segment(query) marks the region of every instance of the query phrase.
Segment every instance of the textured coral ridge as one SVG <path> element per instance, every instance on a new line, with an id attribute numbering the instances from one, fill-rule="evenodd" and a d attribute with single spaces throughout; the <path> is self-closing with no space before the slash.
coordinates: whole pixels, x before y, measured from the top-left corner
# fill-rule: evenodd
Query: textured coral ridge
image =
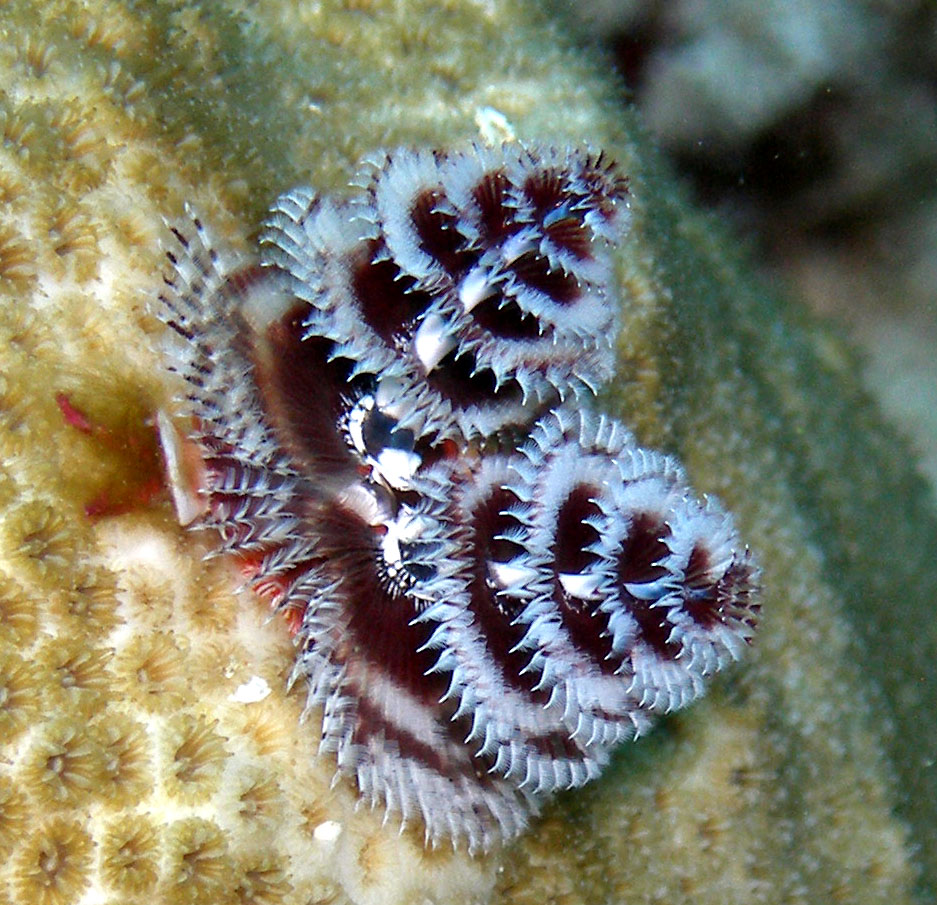
<path id="1" fill-rule="evenodd" d="M 677 710 L 701 695 L 705 679 L 739 656 L 754 628 L 756 571 L 728 516 L 714 500 L 697 501 L 676 461 L 638 446 L 621 423 L 582 413 L 580 405 L 610 374 L 614 312 L 608 252 L 628 220 L 626 184 L 600 156 L 511 145 L 449 153 L 403 151 L 377 158 L 359 179 L 360 195 L 334 203 L 302 188 L 276 202 L 261 241 L 260 267 L 224 260 L 198 220 L 175 228 L 162 311 L 175 336 L 168 356 L 187 384 L 184 408 L 195 423 L 186 442 L 163 420 L 164 445 L 176 472 L 177 509 L 183 522 L 215 531 L 253 587 L 293 625 L 299 650 L 291 679 L 308 682 L 307 710 L 322 714 L 321 750 L 335 755 L 340 770 L 354 777 L 363 798 L 406 820 L 421 817 L 428 843 L 465 841 L 472 852 L 518 834 L 546 796 L 596 778 L 614 746 L 648 729 L 652 716 Z M 184 464 L 193 443 L 199 455 L 187 478 Z"/>

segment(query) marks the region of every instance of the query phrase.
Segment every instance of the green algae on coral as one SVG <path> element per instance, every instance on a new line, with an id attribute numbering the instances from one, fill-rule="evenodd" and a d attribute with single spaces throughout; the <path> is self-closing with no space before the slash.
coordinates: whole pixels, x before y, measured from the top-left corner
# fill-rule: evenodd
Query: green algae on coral
<path id="1" fill-rule="evenodd" d="M 937 520 L 909 459 L 858 388 L 854 364 L 839 343 L 751 278 L 721 228 L 688 207 L 595 61 L 535 4 L 374 0 L 312 4 L 53 2 L 42 6 L 12 0 L 0 7 L 4 90 L 0 99 L 0 521 L 0 727 L 0 899 L 31 904 L 39 883 L 54 900 L 143 894 L 148 901 L 582 902 L 930 901 L 937 886 L 937 723 L 937 627 L 930 617 L 937 594 Z M 103 492 L 115 501 L 135 498 L 147 418 L 179 389 L 160 364 L 161 328 L 147 307 L 162 268 L 158 236 L 187 200 L 238 250 L 247 250 L 269 200 L 296 182 L 335 191 L 368 151 L 397 144 L 445 147 L 474 138 L 484 110 L 494 110 L 523 139 L 605 147 L 631 177 L 635 225 L 619 256 L 625 296 L 618 385 L 604 400 L 649 444 L 679 453 L 698 489 L 719 494 L 733 508 L 764 569 L 764 624 L 748 657 L 697 706 L 620 753 L 607 777 L 559 801 L 510 851 L 474 861 L 448 851 L 422 852 L 418 831 L 399 836 L 375 814 L 354 811 L 354 795 L 314 758 L 315 733 L 299 721 L 303 696 L 283 691 L 292 660 L 289 640 L 255 603 L 227 591 L 234 580 L 176 528 L 165 496 L 90 520 L 84 506 Z M 37 753 L 67 734 L 41 704 L 74 699 L 92 717 L 85 747 L 74 747 L 75 781 L 56 795 Z M 86 658 L 56 655 L 75 623 L 60 597 L 86 585 L 90 574 L 117 610 L 86 620 Z M 175 758 L 188 726 L 207 727 L 208 772 L 183 795 Z M 119 441 L 108 445 L 67 425 L 55 400 L 64 392 Z M 101 771 L 101 750 L 118 751 L 137 799 L 115 788 L 123 769 Z M 87 684 L 63 689 L 54 674 L 65 661 L 86 666 Z M 263 702 L 240 704 L 233 693 L 255 675 L 270 687 Z M 254 807 L 240 800 L 261 775 L 272 783 Z M 42 854 L 53 849 L 63 858 L 56 876 Z"/>

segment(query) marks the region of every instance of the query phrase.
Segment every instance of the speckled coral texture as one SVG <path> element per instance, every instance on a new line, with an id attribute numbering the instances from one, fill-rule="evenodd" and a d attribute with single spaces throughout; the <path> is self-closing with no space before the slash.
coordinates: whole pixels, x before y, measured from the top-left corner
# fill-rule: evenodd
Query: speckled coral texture
<path id="1" fill-rule="evenodd" d="M 49 2 L 41 5 L 11 1 L 0 5 L 0 791 L 0 902 L 33 905 L 110 903 L 657 902 L 910 902 L 931 900 L 937 875 L 935 627 L 935 516 L 912 465 L 857 389 L 853 361 L 840 345 L 751 281 L 717 225 L 689 211 L 587 50 L 569 45 L 565 26 L 530 3 L 349 1 L 308 4 Z M 447 850 L 424 852 L 418 827 L 402 832 L 364 809 L 316 752 L 314 720 L 301 725 L 302 689 L 284 690 L 292 651 L 285 629 L 237 586 L 224 561 L 202 562 L 203 546 L 176 526 L 160 475 L 149 419 L 179 388 L 159 364 L 160 326 L 147 308 L 161 271 L 159 235 L 188 199 L 234 249 L 248 250 L 269 200 L 298 181 L 336 191 L 368 150 L 401 144 L 444 146 L 477 137 L 480 130 L 560 143 L 585 141 L 609 150 L 632 177 L 635 225 L 619 256 L 625 294 L 619 382 L 605 400 L 647 443 L 679 453 L 697 487 L 723 496 L 764 565 L 764 627 L 750 656 L 698 705 L 623 752 L 600 783 L 561 798 L 511 850 L 475 860 Z M 65 423 L 56 395 L 64 394 L 92 423 Z"/>

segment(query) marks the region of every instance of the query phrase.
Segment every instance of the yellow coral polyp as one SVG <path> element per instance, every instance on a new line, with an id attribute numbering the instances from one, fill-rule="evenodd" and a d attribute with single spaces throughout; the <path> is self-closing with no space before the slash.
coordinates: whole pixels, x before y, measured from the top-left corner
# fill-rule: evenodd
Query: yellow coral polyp
<path id="1" fill-rule="evenodd" d="M 90 644 L 88 639 L 80 634 L 65 638 L 56 638 L 45 643 L 37 657 L 37 661 L 51 678 L 46 690 L 44 702 L 50 712 L 75 713 L 90 717 L 110 690 L 113 679 L 108 669 L 113 653 L 111 649 Z"/>
<path id="2" fill-rule="evenodd" d="M 109 116 L 106 109 L 82 103 L 79 98 L 61 109 L 50 124 L 59 134 L 63 143 L 63 159 L 69 163 L 79 165 L 88 171 L 95 184 L 99 184 L 106 179 L 109 166 L 119 152 L 120 144 L 108 140 L 107 134 L 114 118 Z"/>
<path id="3" fill-rule="evenodd" d="M 185 715 L 171 718 L 167 725 L 164 740 L 164 780 L 168 793 L 190 803 L 203 801 L 217 790 L 223 768 L 228 755 L 225 745 L 226 739 L 217 732 L 217 721 L 210 721 L 201 716 Z"/>
<path id="4" fill-rule="evenodd" d="M 149 249 L 154 242 L 158 241 L 158 235 L 154 232 L 152 224 L 145 219 L 139 212 L 131 210 L 120 214 L 115 223 L 117 233 L 130 248 L 138 249 Z"/>
<path id="5" fill-rule="evenodd" d="M 58 622 L 62 634 L 67 637 L 84 636 L 88 639 L 103 639 L 111 629 L 123 621 L 120 613 L 115 583 L 112 576 L 101 570 L 84 569 L 68 585 L 49 595 L 49 605 L 52 617 Z"/>
<path id="6" fill-rule="evenodd" d="M 26 367 L 29 361 L 35 361 L 35 357 L 50 352 L 54 345 L 53 335 L 49 323 L 32 308 L 17 305 L 9 307 L 0 323 L 0 339 L 11 356 L 9 369 L 4 372 L 7 379 L 5 385 L 1 384 L 3 394 L 25 395 L 32 382 Z M 32 418 L 23 419 L 21 426 L 36 429 Z M 4 398 L 3 415 L 7 414 L 8 400 Z M 19 367 L 11 367 L 15 362 Z"/>
<path id="7" fill-rule="evenodd" d="M 95 276 L 99 262 L 96 252 L 98 243 L 98 227 L 88 213 L 76 205 L 63 202 L 48 212 L 42 227 L 48 234 L 51 240 L 51 255 L 47 257 L 47 264 L 61 276 L 65 276 L 70 268 L 79 282 L 86 282 Z"/>
<path id="8" fill-rule="evenodd" d="M 47 72 L 55 54 L 54 45 L 47 41 L 34 38 L 27 38 L 25 45 L 20 52 L 21 57 L 32 77 L 41 79 Z"/>
<path id="9" fill-rule="evenodd" d="M 0 138 L 2 144 L 21 155 L 27 154 L 37 141 L 39 136 L 39 131 L 32 115 L 32 110 L 27 106 L 11 109 L 5 105 L 0 110 Z"/>
<path id="10" fill-rule="evenodd" d="M 170 582 L 166 577 L 141 574 L 123 588 L 123 595 L 129 619 L 135 624 L 162 628 L 172 610 L 174 593 Z"/>
<path id="11" fill-rule="evenodd" d="M 30 813 L 26 797 L 9 775 L 0 775 L 0 860 L 5 860 L 13 850 L 14 846 L 20 841 L 28 825 Z"/>
<path id="12" fill-rule="evenodd" d="M 168 865 L 162 886 L 167 905 L 210 905 L 227 901 L 234 887 L 233 861 L 229 855 L 223 832 L 212 822 L 198 817 L 175 822 L 165 830 Z"/>
<path id="13" fill-rule="evenodd" d="M 238 851 L 237 856 L 238 871 L 234 891 L 234 901 L 246 905 L 275 905 L 284 901 L 292 890 L 287 874 L 287 858 L 270 854 L 250 854 Z"/>
<path id="14" fill-rule="evenodd" d="M 126 694 L 145 710 L 156 712 L 167 712 L 176 710 L 189 695 L 183 667 L 185 651 L 172 633 L 148 632 L 133 639 L 115 658 L 114 670 Z"/>
<path id="15" fill-rule="evenodd" d="M 225 569 L 223 574 L 219 577 L 211 574 L 207 576 L 204 584 L 199 584 L 183 603 L 182 610 L 183 614 L 196 630 L 218 633 L 222 633 L 232 628 L 238 613 L 238 603 L 232 593 L 231 575 Z"/>
<path id="16" fill-rule="evenodd" d="M 47 589 L 52 590 L 57 587 L 57 580 L 61 570 L 73 563 L 75 552 L 75 533 L 61 512 L 51 505 L 40 500 L 34 500 L 6 513 L 0 532 L 0 551 L 4 551 L 12 565 L 21 567 L 25 574 Z M 2 247 L 0 247 L 0 278 L 2 275 Z"/>
<path id="17" fill-rule="evenodd" d="M 138 895 L 153 892 L 159 879 L 159 865 L 162 849 L 158 828 L 148 815 L 130 815 L 117 820 L 105 829 L 101 843 L 101 874 L 104 884 L 115 892 L 127 895 Z"/>
<path id="18" fill-rule="evenodd" d="M 150 756 L 150 741 L 143 725 L 130 717 L 119 713 L 110 713 L 101 717 L 95 724 L 95 733 L 103 752 L 103 780 L 101 788 L 102 797 L 112 807 L 125 807 L 143 800 L 152 790 L 155 782 L 154 769 Z"/>
<path id="19" fill-rule="evenodd" d="M 12 882 L 18 905 L 73 905 L 90 882 L 90 868 L 94 844 L 88 832 L 82 828 L 80 820 L 63 818 L 52 819 L 30 834 L 15 861 Z"/>
<path id="20" fill-rule="evenodd" d="M 242 778 L 243 783 L 236 796 L 237 813 L 243 819 L 250 821 L 273 817 L 282 798 L 282 791 L 277 783 L 273 778 L 264 775 L 261 768 L 257 768 L 251 776 Z"/>
<path id="21" fill-rule="evenodd" d="M 18 169 L 0 152 L 0 203 L 12 205 L 22 198 L 26 192 L 26 187 L 19 175 Z"/>
<path id="22" fill-rule="evenodd" d="M 0 574 L 0 639 L 4 639 L 20 647 L 28 646 L 35 640 L 40 616 L 39 603 L 28 595 L 19 583 L 12 579 Z"/>
<path id="23" fill-rule="evenodd" d="M 40 711 L 40 699 L 42 690 L 47 687 L 48 679 L 45 673 L 33 664 L 26 661 L 11 649 L 0 648 L 0 739 L 4 739 L 4 744 L 10 744 L 23 730 L 32 725 Z"/>
<path id="24" fill-rule="evenodd" d="M 4 225 L 0 227 L 0 290 L 6 286 L 20 291 L 26 288 L 36 278 L 36 271 L 33 252 L 26 238 L 13 227 Z"/>
<path id="25" fill-rule="evenodd" d="M 96 797 L 105 777 L 105 756 L 99 741 L 83 717 L 59 717 L 38 732 L 25 756 L 24 781 L 29 792 L 46 805 L 54 807 L 74 807 Z"/>
<path id="26" fill-rule="evenodd" d="M 139 47 L 141 37 L 138 25 L 120 4 L 105 2 L 95 7 L 92 12 L 84 3 L 69 3 L 68 28 L 70 36 L 90 50 L 102 50 L 114 54 L 119 54 L 123 51 Z"/>
<path id="27" fill-rule="evenodd" d="M 289 751 L 292 746 L 295 735 L 297 722 L 302 716 L 302 696 L 294 694 L 285 699 L 291 706 L 284 708 L 281 703 L 264 700 L 254 703 L 248 708 L 234 708 L 231 714 L 232 723 L 238 727 L 239 734 L 250 743 L 250 750 L 262 758 L 268 758 Z"/>

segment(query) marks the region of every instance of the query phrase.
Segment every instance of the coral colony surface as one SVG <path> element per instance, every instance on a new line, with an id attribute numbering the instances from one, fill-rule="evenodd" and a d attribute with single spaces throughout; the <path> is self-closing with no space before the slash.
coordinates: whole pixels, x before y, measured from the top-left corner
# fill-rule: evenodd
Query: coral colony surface
<path id="1" fill-rule="evenodd" d="M 534 3 L 376 0 L 236 3 L 6 0 L 0 7 L 0 897 L 2 905 L 505 903 L 908 903 L 928 901 L 937 875 L 937 735 L 935 517 L 910 460 L 857 388 L 853 361 L 841 345 L 751 279 L 720 225 L 688 207 L 597 63 Z M 602 147 L 628 177 L 627 195 L 603 167 L 597 198 L 615 199 L 610 220 L 554 206 L 533 217 L 549 241 L 534 250 L 496 222 L 474 224 L 489 237 L 467 256 L 446 222 L 472 223 L 471 186 L 526 148 Z M 697 695 L 699 677 L 733 656 L 739 635 L 708 619 L 720 579 L 740 589 L 753 579 L 737 532 L 758 553 L 760 624 L 741 664 L 710 678 L 701 701 L 665 717 L 637 743 L 614 746 L 652 712 Z M 322 357 L 316 423 L 302 434 L 279 353 Z M 397 156 L 448 189 L 445 200 L 387 220 Z M 412 321 L 345 320 L 352 276 L 415 304 Z M 443 702 L 416 708 L 435 757 L 402 741 L 381 689 L 420 698 L 438 679 Z M 656 548 L 620 606 L 607 579 L 616 544 L 631 527 Z M 359 582 L 396 604 L 397 631 L 347 605 Z M 356 191 L 346 187 L 359 162 L 377 149 L 452 148 L 444 158 L 394 149 Z M 401 634 L 431 642 L 418 656 L 441 671 L 417 677 L 395 659 Z M 543 748 L 506 739 L 542 693 Z M 457 833 L 426 786 L 457 776 Z M 524 687 L 492 691 L 509 659 L 532 665 Z M 561 367 L 521 367 L 544 350 L 539 328 L 554 332 Z M 196 327 L 191 339 L 166 325 L 159 293 Z M 455 350 L 491 360 L 490 374 L 458 371 Z M 571 269 L 580 279 L 563 312 L 548 304 Z M 570 172 L 595 163 L 587 153 L 552 158 Z M 626 659 L 628 632 L 649 642 L 640 658 Z M 244 325 L 211 317 L 237 303 Z M 174 508 L 190 522 L 220 527 L 200 533 L 179 525 Z M 250 434 L 258 410 L 276 433 Z M 528 312 L 521 306 L 538 284 L 549 288 Z M 604 482 L 646 468 L 647 481 Z M 524 387 L 494 375 L 531 372 Z M 252 503 L 255 478 L 274 492 Z M 199 390 L 192 368 L 212 362 Z M 742 636 L 752 601 L 740 596 Z M 174 478 L 164 479 L 160 433 Z M 601 766 L 601 777 L 560 792 Z M 415 228 L 429 247 L 411 254 Z M 398 259 L 408 275 L 385 282 Z"/>
<path id="2" fill-rule="evenodd" d="M 694 498 L 676 461 L 641 447 L 619 422 L 583 413 L 584 397 L 612 374 L 615 312 L 608 244 L 622 230 L 628 204 L 625 182 L 600 156 L 510 145 L 453 152 L 399 152 L 377 159 L 356 201 L 336 205 L 303 188 L 278 199 L 261 240 L 261 267 L 225 266 L 197 220 L 175 232 L 162 314 L 180 341 L 170 361 L 184 377 L 198 457 L 194 486 L 177 485 L 182 521 L 216 530 L 251 584 L 293 623 L 299 649 L 292 678 L 308 681 L 308 708 L 322 717 L 322 751 L 335 752 L 340 768 L 355 777 L 363 798 L 423 822 L 428 843 L 465 840 L 472 852 L 518 834 L 545 795 L 595 779 L 616 744 L 647 729 L 651 715 L 675 711 L 701 695 L 704 679 L 739 655 L 755 623 L 755 570 L 719 504 Z M 173 462 L 185 460 L 184 442 L 164 423 L 164 443 Z"/>

